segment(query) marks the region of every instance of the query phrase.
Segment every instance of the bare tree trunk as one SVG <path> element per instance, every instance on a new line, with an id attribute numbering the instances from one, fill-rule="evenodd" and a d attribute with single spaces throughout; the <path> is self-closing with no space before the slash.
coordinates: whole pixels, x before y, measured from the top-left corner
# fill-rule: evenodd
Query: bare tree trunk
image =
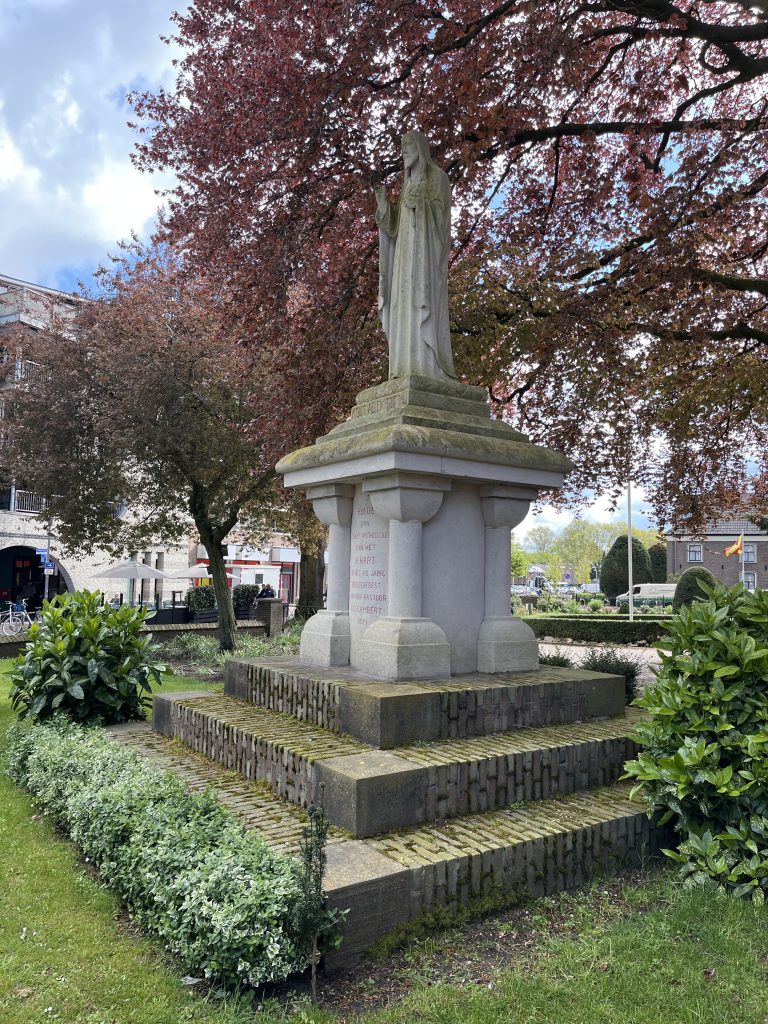
<path id="1" fill-rule="evenodd" d="M 227 582 L 226 567 L 221 550 L 221 542 L 216 542 L 210 534 L 199 531 L 209 559 L 209 569 L 213 583 L 218 609 L 219 644 L 223 651 L 232 651 L 235 645 L 236 621 L 231 592 Z"/>
<path id="2" fill-rule="evenodd" d="M 323 607 L 323 589 L 325 570 L 324 554 L 326 545 L 324 534 L 301 548 L 300 581 L 298 608 L 299 615 L 307 617 Z"/>

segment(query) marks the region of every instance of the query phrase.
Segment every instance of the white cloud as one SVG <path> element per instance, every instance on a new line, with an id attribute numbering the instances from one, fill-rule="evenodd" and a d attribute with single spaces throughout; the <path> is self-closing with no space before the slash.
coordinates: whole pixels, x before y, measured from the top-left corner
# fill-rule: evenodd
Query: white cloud
<path id="1" fill-rule="evenodd" d="M 539 510 L 532 509 L 521 524 L 515 528 L 515 534 L 519 541 L 533 526 L 546 526 L 558 533 L 577 517 L 572 511 L 556 509 L 550 506 L 545 506 Z M 593 522 L 609 522 L 620 521 L 625 524 L 627 520 L 627 496 L 625 492 L 614 508 L 610 499 L 603 497 L 591 500 L 586 495 L 584 507 L 580 510 L 578 518 Z M 649 514 L 646 495 L 642 488 L 632 487 L 632 515 L 633 527 L 648 528 L 657 525 Z"/>
<path id="2" fill-rule="evenodd" d="M 154 183 L 150 177 L 137 174 L 130 165 L 110 159 L 102 168 L 95 178 L 87 183 L 82 190 L 82 205 L 103 238 L 112 239 L 124 237 L 129 233 L 125 225 L 139 230 L 155 212 L 160 203 L 160 198 L 155 194 Z"/>
<path id="3" fill-rule="evenodd" d="M 105 0 L 97 5 L 87 0 L 0 0 L 0 190 L 0 272 L 53 286 L 91 272 L 133 230 L 144 232 L 161 202 L 153 190 L 171 184 L 169 177 L 157 180 L 137 172 L 129 161 L 136 135 L 125 124 L 132 115 L 123 98 L 130 89 L 145 90 L 171 85 L 175 73 L 170 61 L 179 53 L 160 42 L 159 35 L 170 32 L 169 17 L 178 4 L 171 0 Z"/>

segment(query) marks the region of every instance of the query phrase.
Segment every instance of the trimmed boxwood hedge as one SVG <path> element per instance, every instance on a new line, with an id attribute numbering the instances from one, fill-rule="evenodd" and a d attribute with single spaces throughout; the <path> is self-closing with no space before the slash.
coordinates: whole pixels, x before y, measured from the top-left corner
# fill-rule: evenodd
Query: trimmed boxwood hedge
<path id="1" fill-rule="evenodd" d="M 51 724 L 11 727 L 3 767 L 13 781 L 33 793 L 36 804 L 66 832 L 128 909 L 136 923 L 159 938 L 169 951 L 179 956 L 188 972 L 212 979 L 228 989 L 278 982 L 306 968 L 314 939 L 302 929 L 302 888 L 298 866 L 291 858 L 275 853 L 218 803 L 212 793 L 192 794 L 181 781 L 109 741 L 99 729 L 76 726 L 55 718 Z M 328 933 L 337 927 L 339 912 L 327 910 Z"/>
<path id="2" fill-rule="evenodd" d="M 549 636 L 559 639 L 569 639 L 585 642 L 604 642 L 614 644 L 631 644 L 640 641 L 651 643 L 659 639 L 665 632 L 664 621 L 646 616 L 631 622 L 626 618 L 615 615 L 594 616 L 579 615 L 568 618 L 561 616 L 529 616 L 525 621 L 532 629 L 537 638 Z"/>
<path id="3" fill-rule="evenodd" d="M 545 613 L 535 613 L 524 620 L 527 622 L 534 618 L 548 618 L 590 620 L 603 622 L 612 620 L 629 621 L 628 613 L 609 612 L 605 613 L 576 613 L 549 612 Z M 669 622 L 672 615 L 655 612 L 641 612 L 636 608 L 634 621 L 638 621 L 638 616 L 644 620 Z"/>

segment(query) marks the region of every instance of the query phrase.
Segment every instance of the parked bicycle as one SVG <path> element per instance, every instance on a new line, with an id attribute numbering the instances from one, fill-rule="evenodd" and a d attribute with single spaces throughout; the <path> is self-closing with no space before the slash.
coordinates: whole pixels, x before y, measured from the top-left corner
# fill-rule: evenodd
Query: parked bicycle
<path id="1" fill-rule="evenodd" d="M 34 622 L 39 620 L 39 613 L 32 616 L 28 613 L 26 599 L 21 599 L 21 601 L 11 605 L 7 610 L 0 615 L 0 629 L 4 635 L 9 637 L 18 635 L 23 630 L 28 629 Z"/>

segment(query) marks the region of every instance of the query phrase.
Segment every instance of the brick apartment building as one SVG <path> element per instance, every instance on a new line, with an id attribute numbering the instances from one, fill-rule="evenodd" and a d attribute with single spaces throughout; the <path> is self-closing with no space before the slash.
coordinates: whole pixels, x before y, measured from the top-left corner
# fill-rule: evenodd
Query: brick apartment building
<path id="1" fill-rule="evenodd" d="M 762 532 L 757 525 L 745 518 L 732 518 L 718 521 L 708 525 L 703 537 L 667 534 L 667 567 L 668 579 L 674 578 L 687 569 L 694 567 L 705 567 L 721 582 L 730 587 L 742 579 L 747 589 L 768 589 L 768 533 Z M 725 549 L 735 543 L 743 533 L 744 547 L 743 559 L 736 555 L 724 556 Z"/>

